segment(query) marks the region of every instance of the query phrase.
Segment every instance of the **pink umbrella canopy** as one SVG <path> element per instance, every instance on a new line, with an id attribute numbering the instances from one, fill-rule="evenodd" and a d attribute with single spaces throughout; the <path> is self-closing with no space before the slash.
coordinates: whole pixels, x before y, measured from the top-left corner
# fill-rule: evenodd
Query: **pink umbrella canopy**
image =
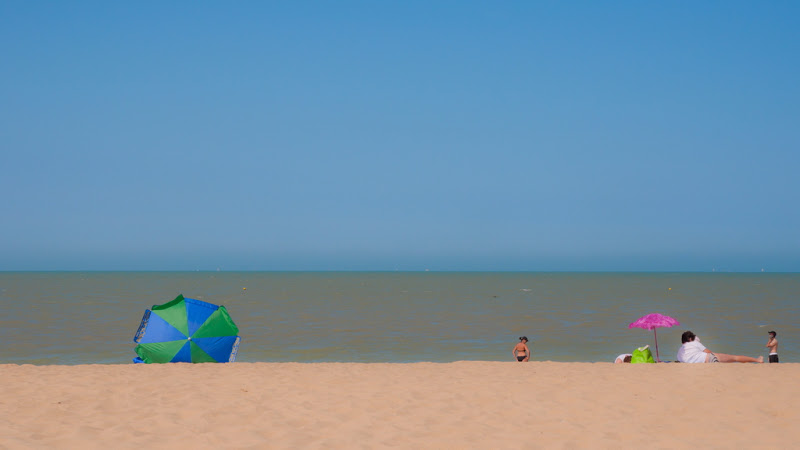
<path id="1" fill-rule="evenodd" d="M 681 324 L 672 317 L 656 313 L 653 313 L 646 315 L 629 324 L 629 329 L 634 328 L 640 328 L 654 331 L 656 350 L 656 359 L 660 362 L 657 339 L 656 328 L 661 327 L 671 327 L 679 325 Z"/>
<path id="2" fill-rule="evenodd" d="M 660 327 L 670 327 L 680 325 L 678 321 L 672 317 L 656 313 L 652 313 L 647 315 L 646 315 L 629 324 L 629 329 L 634 328 L 639 328 L 651 330 Z"/>

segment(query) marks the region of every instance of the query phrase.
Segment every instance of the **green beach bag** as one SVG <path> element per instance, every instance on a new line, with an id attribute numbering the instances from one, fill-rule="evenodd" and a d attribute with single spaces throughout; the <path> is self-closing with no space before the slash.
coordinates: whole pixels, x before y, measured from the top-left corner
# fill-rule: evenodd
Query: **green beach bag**
<path id="1" fill-rule="evenodd" d="M 632 354 L 631 363 L 655 363 L 655 362 L 648 344 L 646 346 L 635 349 Z"/>

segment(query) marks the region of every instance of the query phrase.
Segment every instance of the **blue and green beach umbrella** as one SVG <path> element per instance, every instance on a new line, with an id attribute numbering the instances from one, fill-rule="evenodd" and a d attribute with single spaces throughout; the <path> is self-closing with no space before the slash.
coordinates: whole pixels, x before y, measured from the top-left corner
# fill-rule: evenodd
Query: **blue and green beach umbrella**
<path id="1" fill-rule="evenodd" d="M 173 300 L 161 305 L 154 305 L 151 310 L 146 310 L 133 341 L 138 344 L 134 350 L 139 356 L 133 362 L 150 363 L 187 362 L 195 363 L 206 362 L 234 362 L 240 341 L 237 327 L 224 307 L 193 299 L 185 298 L 180 295 Z"/>

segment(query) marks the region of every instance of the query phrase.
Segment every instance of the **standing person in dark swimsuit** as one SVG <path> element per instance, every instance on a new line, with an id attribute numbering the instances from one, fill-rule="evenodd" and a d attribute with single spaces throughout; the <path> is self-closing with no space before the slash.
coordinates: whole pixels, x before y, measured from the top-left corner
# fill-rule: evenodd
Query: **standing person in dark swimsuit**
<path id="1" fill-rule="evenodd" d="M 525 362 L 529 361 L 530 355 L 530 351 L 527 345 L 528 339 L 526 336 L 519 337 L 520 342 L 516 344 L 512 352 L 517 361 L 521 362 Z"/>
<path id="2" fill-rule="evenodd" d="M 776 338 L 777 333 L 775 331 L 771 331 L 767 334 L 769 335 L 769 339 L 766 346 L 769 350 L 769 363 L 779 363 L 778 350 L 778 342 Z"/>

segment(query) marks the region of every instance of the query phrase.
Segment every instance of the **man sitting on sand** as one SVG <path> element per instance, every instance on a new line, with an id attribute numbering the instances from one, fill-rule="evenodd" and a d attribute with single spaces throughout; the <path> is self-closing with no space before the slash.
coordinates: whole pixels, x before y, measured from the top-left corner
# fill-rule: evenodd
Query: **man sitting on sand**
<path id="1" fill-rule="evenodd" d="M 739 362 L 763 363 L 763 356 L 755 358 L 744 356 L 723 354 L 713 352 L 701 344 L 699 339 L 692 331 L 687 331 L 682 334 L 682 345 L 677 354 L 677 361 L 684 363 L 715 363 L 720 362 L 724 363 Z"/>

